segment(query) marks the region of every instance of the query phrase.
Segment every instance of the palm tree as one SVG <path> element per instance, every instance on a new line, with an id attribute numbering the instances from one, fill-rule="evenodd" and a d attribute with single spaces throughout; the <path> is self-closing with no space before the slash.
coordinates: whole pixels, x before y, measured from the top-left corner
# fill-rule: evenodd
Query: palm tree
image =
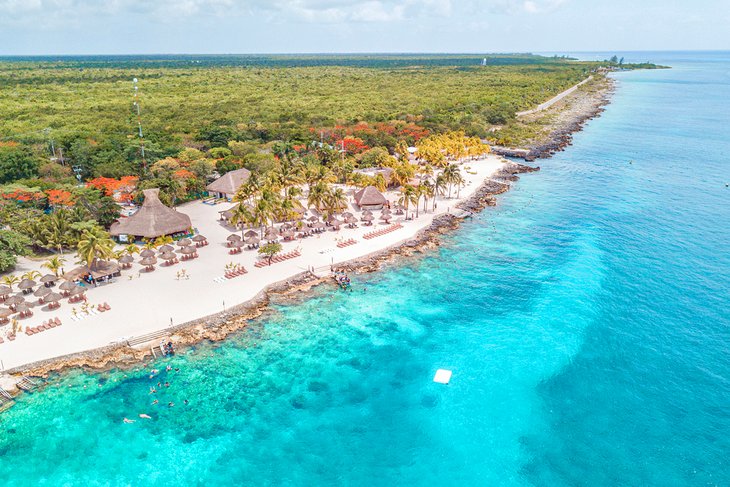
<path id="1" fill-rule="evenodd" d="M 342 188 L 332 188 L 327 194 L 325 200 L 325 204 L 328 215 L 330 215 L 346 208 L 347 208 L 347 198 L 345 193 Z"/>
<path id="2" fill-rule="evenodd" d="M 254 214 L 251 207 L 244 203 L 240 203 L 239 205 L 234 208 L 233 213 L 230 220 L 231 224 L 236 226 L 240 225 L 242 233 L 243 235 L 243 231 L 247 226 L 251 226 L 255 224 Z"/>
<path id="3" fill-rule="evenodd" d="M 167 235 L 163 236 L 160 236 L 155 239 L 154 243 L 155 247 L 160 247 L 167 244 L 172 244 L 174 241 L 171 236 Z"/>
<path id="4" fill-rule="evenodd" d="M 428 198 L 435 198 L 435 187 L 430 181 L 426 180 L 419 185 L 420 191 L 424 199 L 424 204 L 423 211 L 426 212 L 427 208 Z"/>
<path id="5" fill-rule="evenodd" d="M 38 271 L 32 270 L 34 271 L 29 271 L 23 274 L 22 275 L 21 277 L 24 281 L 25 279 L 32 280 L 41 277 L 41 275 Z"/>
<path id="6" fill-rule="evenodd" d="M 454 184 L 459 184 L 464 181 L 461 175 L 460 170 L 456 164 L 449 164 L 444 170 L 442 174 L 444 180 L 448 186 L 448 198 L 451 198 L 451 194 L 452 188 Z"/>
<path id="7" fill-rule="evenodd" d="M 65 261 L 62 257 L 54 256 L 40 266 L 43 268 L 46 268 L 56 276 L 58 277 L 59 272 L 62 268 Z"/>
<path id="8" fill-rule="evenodd" d="M 434 184 L 434 194 L 433 205 L 434 205 L 433 209 L 435 212 L 436 202 L 436 195 L 444 195 L 446 191 L 447 183 L 443 175 L 439 174 L 436 178 Z"/>
<path id="9" fill-rule="evenodd" d="M 307 203 L 309 207 L 313 207 L 318 210 L 322 208 L 325 204 L 326 196 L 329 191 L 328 185 L 324 182 L 317 182 L 314 186 L 310 188 L 309 193 L 307 197 Z"/>
<path id="10" fill-rule="evenodd" d="M 136 244 L 133 243 L 129 244 L 124 248 L 124 252 L 129 255 L 133 255 L 139 253 L 140 251 L 139 247 Z"/>
<path id="11" fill-rule="evenodd" d="M 401 187 L 400 192 L 401 195 L 398 201 L 398 203 L 403 205 L 405 207 L 406 215 L 406 220 L 408 216 L 408 209 L 411 204 L 418 205 L 418 197 L 416 191 L 414 187 L 410 185 L 405 186 Z"/>
<path id="12" fill-rule="evenodd" d="M 86 232 L 82 235 L 82 239 L 78 243 L 77 250 L 80 260 L 91 268 L 98 259 L 107 259 L 113 257 L 113 251 L 115 243 L 108 235 L 104 235 L 97 233 Z"/>
<path id="13" fill-rule="evenodd" d="M 2 282 L 9 287 L 12 292 L 13 285 L 19 283 L 21 279 L 18 277 L 14 275 L 7 275 L 2 278 Z"/>

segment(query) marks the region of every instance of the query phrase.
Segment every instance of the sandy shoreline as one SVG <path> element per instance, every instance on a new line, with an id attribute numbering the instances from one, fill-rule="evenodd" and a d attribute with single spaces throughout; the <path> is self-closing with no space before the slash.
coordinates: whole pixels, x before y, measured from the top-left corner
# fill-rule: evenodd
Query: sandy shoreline
<path id="1" fill-rule="evenodd" d="M 510 182 L 518 179 L 517 174 L 534 171 L 539 169 L 513 163 L 505 164 L 496 172 L 490 174 L 456 207 L 462 209 L 457 216 L 451 212 L 434 216 L 429 224 L 408 237 L 367 254 L 337 262 L 334 267 L 351 272 L 371 272 L 380 268 L 382 264 L 399 256 L 408 256 L 439 246 L 439 236 L 457 227 L 462 218 L 485 207 L 495 205 L 495 196 L 510 189 Z M 164 329 L 165 335 L 170 337 L 178 347 L 191 345 L 204 341 L 217 341 L 225 339 L 228 335 L 245 327 L 250 320 L 260 315 L 267 307 L 272 295 L 301 297 L 301 293 L 323 283 L 332 282 L 330 277 L 319 276 L 303 270 L 268 285 L 242 303 L 197 319 L 178 324 Z M 9 390 L 13 377 L 28 376 L 45 377 L 52 373 L 75 367 L 99 369 L 139 365 L 150 354 L 149 345 L 160 340 L 158 336 L 148 341 L 131 346 L 123 342 L 22 364 L 4 371 L 5 379 L 0 374 L 0 385 Z M 564 103 L 568 104 L 567 115 L 542 143 L 542 147 L 554 147 L 540 156 L 547 157 L 570 142 L 570 134 L 581 129 L 586 121 L 599 115 L 607 101 L 608 90 L 602 90 L 600 98 L 593 95 L 586 99 L 581 91 L 570 96 Z"/>

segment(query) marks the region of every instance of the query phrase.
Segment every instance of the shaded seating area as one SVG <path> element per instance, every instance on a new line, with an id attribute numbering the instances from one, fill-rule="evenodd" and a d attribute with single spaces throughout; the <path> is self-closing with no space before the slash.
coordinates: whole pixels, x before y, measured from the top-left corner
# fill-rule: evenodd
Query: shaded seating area
<path id="1" fill-rule="evenodd" d="M 113 278 L 121 276 L 120 267 L 118 263 L 111 261 L 97 259 L 89 266 L 80 266 L 64 274 L 63 277 L 66 281 L 82 281 L 96 285 L 113 280 Z"/>
<path id="2" fill-rule="evenodd" d="M 124 242 L 145 239 L 151 240 L 162 236 L 186 234 L 190 231 L 192 224 L 189 216 L 166 206 L 159 200 L 159 189 L 144 189 L 144 202 L 137 212 L 127 218 L 121 218 L 110 227 L 109 234 Z"/>
<path id="3" fill-rule="evenodd" d="M 389 226 L 383 229 L 376 231 L 367 233 L 362 237 L 367 240 L 381 236 L 390 233 L 403 227 L 400 223 L 396 223 Z"/>
<path id="4" fill-rule="evenodd" d="M 194 246 L 185 246 L 178 251 L 182 254 L 181 260 L 185 261 L 194 259 L 198 257 L 197 250 L 198 249 Z"/>
<path id="5" fill-rule="evenodd" d="M 202 235 L 198 234 L 193 237 L 192 238 L 193 243 L 194 242 L 197 247 L 201 247 L 209 245 L 209 243 L 206 237 Z"/>
<path id="6" fill-rule="evenodd" d="M 36 282 L 34 280 L 26 278 L 21 281 L 18 285 L 18 289 L 20 289 L 23 293 L 24 294 L 29 294 L 33 292 L 33 288 L 36 286 Z"/>
<path id="7" fill-rule="evenodd" d="M 40 280 L 40 281 L 43 285 L 47 287 L 51 287 L 55 285 L 59 278 L 54 274 L 45 274 L 47 275 L 42 276 Z"/>
<path id="8" fill-rule="evenodd" d="M 387 202 L 386 197 L 373 186 L 368 186 L 358 191 L 353 195 L 355 203 L 361 210 L 377 210 L 382 209 Z"/>

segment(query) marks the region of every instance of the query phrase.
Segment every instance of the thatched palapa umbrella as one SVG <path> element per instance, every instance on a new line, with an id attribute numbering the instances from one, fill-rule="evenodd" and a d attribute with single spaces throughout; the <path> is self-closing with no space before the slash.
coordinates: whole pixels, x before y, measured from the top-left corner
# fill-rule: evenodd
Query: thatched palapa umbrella
<path id="1" fill-rule="evenodd" d="M 321 232 L 322 231 L 326 228 L 326 226 L 323 222 L 319 221 L 315 223 L 314 222 L 313 227 L 314 229 Z"/>
<path id="2" fill-rule="evenodd" d="M 30 308 L 27 303 L 23 302 L 24 303 L 19 303 L 16 307 L 16 312 L 20 315 L 21 319 L 22 317 L 26 317 L 32 314 L 32 312 Z"/>
<path id="3" fill-rule="evenodd" d="M 71 291 L 77 285 L 72 281 L 64 281 L 59 287 L 60 290 L 65 292 L 67 293 Z"/>
<path id="4" fill-rule="evenodd" d="M 311 223 L 315 223 L 319 221 L 319 217 L 317 216 L 310 216 L 307 220 Z"/>
<path id="5" fill-rule="evenodd" d="M 145 249 L 141 251 L 139 255 L 143 258 L 154 257 L 155 255 L 155 251 L 151 249 Z"/>
<path id="6" fill-rule="evenodd" d="M 158 250 L 161 254 L 174 251 L 174 247 L 168 244 L 165 244 L 158 248 Z"/>
<path id="7" fill-rule="evenodd" d="M 160 256 L 160 258 L 166 261 L 171 262 L 169 261 L 173 261 L 178 257 L 172 252 L 168 252 L 170 251 L 163 253 Z"/>
<path id="8" fill-rule="evenodd" d="M 182 247 L 186 247 L 192 245 L 192 240 L 188 238 L 183 238 L 177 242 L 178 246 Z"/>
<path id="9" fill-rule="evenodd" d="M 43 298 L 51 292 L 50 288 L 44 287 L 46 286 L 41 286 L 34 292 L 34 296 L 41 298 L 41 301 L 43 301 Z"/>
<path id="10" fill-rule="evenodd" d="M 44 301 L 50 303 L 55 303 L 61 300 L 62 296 L 58 293 L 54 292 L 52 292 L 45 296 Z"/>
<path id="11" fill-rule="evenodd" d="M 187 255 L 194 255 L 198 252 L 197 251 L 194 247 L 190 246 L 186 246 L 181 249 L 180 250 L 181 253 Z M 239 240 L 234 241 L 232 245 L 236 246 L 241 242 L 240 238 Z"/>
<path id="12" fill-rule="evenodd" d="M 11 309 L 15 309 L 16 306 L 21 303 L 25 302 L 25 298 L 21 295 L 11 295 L 5 302 L 6 305 L 10 306 Z"/>
<path id="13" fill-rule="evenodd" d="M 11 294 L 12 290 L 9 286 L 5 285 L 0 285 L 0 297 L 4 297 L 3 298 Z"/>
<path id="14" fill-rule="evenodd" d="M 244 233 L 244 237 L 246 238 L 253 237 L 258 237 L 258 232 L 257 232 L 253 230 L 249 230 Z"/>
<path id="15" fill-rule="evenodd" d="M 127 254 L 121 257 L 120 256 L 119 263 L 125 268 L 129 268 L 134 261 L 134 259 L 131 255 Z"/>
<path id="16" fill-rule="evenodd" d="M 361 220 L 366 222 L 367 225 L 371 225 L 373 220 L 374 220 L 374 216 L 371 214 L 366 214 L 362 216 Z"/>
<path id="17" fill-rule="evenodd" d="M 40 282 L 47 286 L 52 286 L 59 278 L 54 274 L 45 274 L 40 280 Z"/>
<path id="18" fill-rule="evenodd" d="M 245 241 L 246 245 L 250 248 L 252 248 L 256 246 L 260 243 L 260 239 L 255 235 L 253 235 L 248 237 Z"/>
<path id="19" fill-rule="evenodd" d="M 282 234 L 282 236 L 286 239 L 290 239 L 294 237 L 295 237 L 296 233 L 292 228 L 287 228 Z"/>
<path id="20" fill-rule="evenodd" d="M 86 292 L 86 288 L 82 286 L 78 285 L 76 285 L 72 290 L 71 288 L 70 294 L 71 296 L 75 296 L 84 294 Z"/>
<path id="21" fill-rule="evenodd" d="M 13 314 L 13 311 L 8 308 L 1 307 L 0 310 L 0 322 L 4 323 L 8 321 L 8 317 Z"/>
<path id="22" fill-rule="evenodd" d="M 265 234 L 264 236 L 265 240 L 270 241 L 275 241 L 277 240 L 279 236 L 279 232 L 273 227 L 269 227 L 265 230 Z"/>
<path id="23" fill-rule="evenodd" d="M 140 263 L 142 265 L 149 271 L 154 269 L 154 265 L 158 262 L 157 261 L 156 257 L 152 256 L 148 256 L 141 260 Z"/>
<path id="24" fill-rule="evenodd" d="M 336 218 L 332 219 L 330 221 L 331 226 L 336 230 L 340 230 L 339 229 L 342 225 L 344 222 Z"/>
<path id="25" fill-rule="evenodd" d="M 203 246 L 207 242 L 207 238 L 200 234 L 196 234 L 192 239 L 192 240 L 198 247 Z"/>
<path id="26" fill-rule="evenodd" d="M 26 294 L 30 293 L 35 285 L 36 287 L 36 282 L 31 279 L 24 279 L 18 284 L 18 288 L 24 292 Z"/>

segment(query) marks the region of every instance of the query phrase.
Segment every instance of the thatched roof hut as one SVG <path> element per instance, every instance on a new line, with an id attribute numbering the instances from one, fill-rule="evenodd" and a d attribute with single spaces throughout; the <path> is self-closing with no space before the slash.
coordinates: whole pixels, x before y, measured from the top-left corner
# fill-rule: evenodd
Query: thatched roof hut
<path id="1" fill-rule="evenodd" d="M 259 244 L 260 243 L 260 239 L 255 235 L 246 238 L 245 243 L 246 245 L 251 246 L 255 246 Z"/>
<path id="2" fill-rule="evenodd" d="M 155 256 L 155 251 L 151 249 L 145 249 L 141 251 L 139 255 L 144 258 L 148 257 L 152 257 Z"/>
<path id="3" fill-rule="evenodd" d="M 162 204 L 159 198 L 159 189 L 148 189 L 143 191 L 145 198 L 144 202 L 137 212 L 130 216 L 119 220 L 111 226 L 110 231 L 111 236 L 130 236 L 140 238 L 152 238 L 186 232 L 193 226 L 188 216 Z"/>
<path id="4" fill-rule="evenodd" d="M 163 253 L 170 252 L 174 251 L 174 247 L 172 245 L 166 244 L 158 248 L 158 252 Z"/>
<path id="5" fill-rule="evenodd" d="M 0 319 L 5 319 L 7 318 L 14 313 L 13 311 L 8 308 L 6 308 L 2 307 L 1 309 L 0 307 Z"/>
<path id="6" fill-rule="evenodd" d="M 238 240 L 242 240 L 242 238 L 240 235 L 236 234 L 231 234 L 225 239 L 229 242 L 233 242 Z"/>
<path id="7" fill-rule="evenodd" d="M 241 187 L 249 178 L 251 173 L 248 169 L 242 168 L 237 170 L 229 171 L 211 183 L 206 186 L 206 190 L 213 196 L 224 198 L 232 199 Z"/>
<path id="8" fill-rule="evenodd" d="M 165 252 L 160 255 L 160 258 L 167 261 L 171 261 L 176 259 L 178 257 L 172 252 Z"/>
<path id="9" fill-rule="evenodd" d="M 12 290 L 9 286 L 5 285 L 0 285 L 0 296 L 5 296 L 9 295 L 12 291 Z"/>
<path id="10" fill-rule="evenodd" d="M 207 238 L 204 236 L 200 234 L 198 234 L 193 237 L 192 236 L 192 241 L 197 243 L 201 243 L 207 241 Z"/>
<path id="11" fill-rule="evenodd" d="M 381 209 L 387 202 L 386 198 L 373 186 L 368 186 L 354 193 L 355 204 L 362 209 Z"/>
<path id="12" fill-rule="evenodd" d="M 69 281 L 74 281 L 82 278 L 86 276 L 91 276 L 94 280 L 98 280 L 104 278 L 112 276 L 118 276 L 120 273 L 120 266 L 116 262 L 97 259 L 93 262 L 91 266 L 80 266 L 64 274 L 63 278 Z M 63 290 L 63 284 L 61 288 Z"/>
<path id="13" fill-rule="evenodd" d="M 259 233 L 253 230 L 249 230 L 244 233 L 244 237 L 248 238 L 254 236 L 252 237 L 257 237 Z"/>
<path id="14" fill-rule="evenodd" d="M 192 240 L 188 238 L 183 238 L 177 242 L 178 246 L 183 247 L 187 246 L 192 245 Z"/>

